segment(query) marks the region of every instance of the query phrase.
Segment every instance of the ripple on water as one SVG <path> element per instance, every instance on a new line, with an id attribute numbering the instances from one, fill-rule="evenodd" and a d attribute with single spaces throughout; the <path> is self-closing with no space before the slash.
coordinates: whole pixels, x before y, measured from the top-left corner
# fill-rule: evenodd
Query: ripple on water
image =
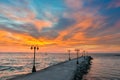
<path id="1" fill-rule="evenodd" d="M 107 53 L 107 56 L 102 56 L 104 55 L 100 56 L 96 56 L 94 55 L 93 54 L 94 58 L 92 62 L 91 68 L 87 75 L 85 75 L 83 80 L 120 80 L 120 61 L 119 63 L 120 59 L 120 56 L 115 56 L 109 55 L 109 57 Z"/>

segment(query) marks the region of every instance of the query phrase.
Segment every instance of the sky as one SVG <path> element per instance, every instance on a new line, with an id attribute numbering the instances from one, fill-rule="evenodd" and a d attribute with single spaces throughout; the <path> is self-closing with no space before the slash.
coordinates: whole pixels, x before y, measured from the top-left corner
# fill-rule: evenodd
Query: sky
<path id="1" fill-rule="evenodd" d="M 73 51 L 74 51 L 75 48 L 82 50 L 80 51 L 85 50 L 89 52 L 120 52 L 120 4 L 120 0 L 0 0 L 0 52 L 22 52 L 31 51 L 30 48 L 32 46 L 39 46 L 39 51 L 42 52 L 65 52 L 69 49 Z"/>

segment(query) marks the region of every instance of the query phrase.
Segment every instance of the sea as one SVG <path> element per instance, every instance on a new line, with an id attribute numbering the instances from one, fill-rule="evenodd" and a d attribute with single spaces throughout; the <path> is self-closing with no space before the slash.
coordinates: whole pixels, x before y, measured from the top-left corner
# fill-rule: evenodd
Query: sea
<path id="1" fill-rule="evenodd" d="M 87 54 L 93 57 L 93 59 L 91 63 L 90 70 L 89 68 L 88 73 L 83 76 L 83 80 L 120 80 L 120 53 L 94 53 L 94 54 L 92 53 Z M 26 52 L 22 53 L 24 52 L 1 52 L 0 55 L 0 80 L 4 80 L 12 78 L 19 75 L 27 74 L 32 72 L 33 62 L 33 53 Z M 38 53 L 40 52 L 36 53 L 36 67 L 37 71 L 48 67 L 55 64 L 66 61 L 67 59 L 68 61 L 68 54 L 66 53 Z M 71 58 L 76 58 L 76 54 L 74 53 L 75 54 L 71 54 Z"/>

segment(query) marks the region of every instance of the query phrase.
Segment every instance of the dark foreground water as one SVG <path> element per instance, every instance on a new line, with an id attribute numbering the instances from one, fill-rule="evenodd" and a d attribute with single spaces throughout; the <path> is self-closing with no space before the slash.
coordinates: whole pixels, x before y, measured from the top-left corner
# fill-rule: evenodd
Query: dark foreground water
<path id="1" fill-rule="evenodd" d="M 102 54 L 98 55 L 92 55 L 94 59 L 93 59 L 92 63 L 91 68 L 88 74 L 84 76 L 84 80 L 120 80 L 120 55 L 116 54 Z M 14 75 L 19 75 L 24 74 L 31 73 L 33 58 L 33 54 L 31 53 L 0 53 L 0 80 L 5 80 L 9 78 L 14 77 Z M 60 62 L 64 62 L 62 61 L 68 60 L 68 55 L 66 54 L 45 54 L 47 53 L 43 54 L 37 53 L 36 56 L 36 66 L 37 70 L 39 70 L 58 63 Z M 73 53 L 72 58 L 75 58 L 76 55 L 75 56 Z"/>

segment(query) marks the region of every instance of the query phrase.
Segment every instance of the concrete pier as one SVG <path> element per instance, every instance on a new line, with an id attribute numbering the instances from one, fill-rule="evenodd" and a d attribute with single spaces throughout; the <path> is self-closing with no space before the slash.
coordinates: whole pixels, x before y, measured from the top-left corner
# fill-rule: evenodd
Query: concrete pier
<path id="1" fill-rule="evenodd" d="M 76 64 L 76 59 L 75 59 L 68 61 L 63 62 L 49 67 L 42 70 L 38 71 L 34 73 L 32 73 L 25 75 L 16 77 L 12 79 L 8 79 L 11 80 L 80 80 L 84 74 L 87 70 L 87 66 L 91 65 L 90 64 L 91 57 L 89 56 L 85 56 L 87 57 L 81 57 L 78 59 L 79 63 L 80 64 Z M 79 73 L 79 77 L 78 75 Z"/>

